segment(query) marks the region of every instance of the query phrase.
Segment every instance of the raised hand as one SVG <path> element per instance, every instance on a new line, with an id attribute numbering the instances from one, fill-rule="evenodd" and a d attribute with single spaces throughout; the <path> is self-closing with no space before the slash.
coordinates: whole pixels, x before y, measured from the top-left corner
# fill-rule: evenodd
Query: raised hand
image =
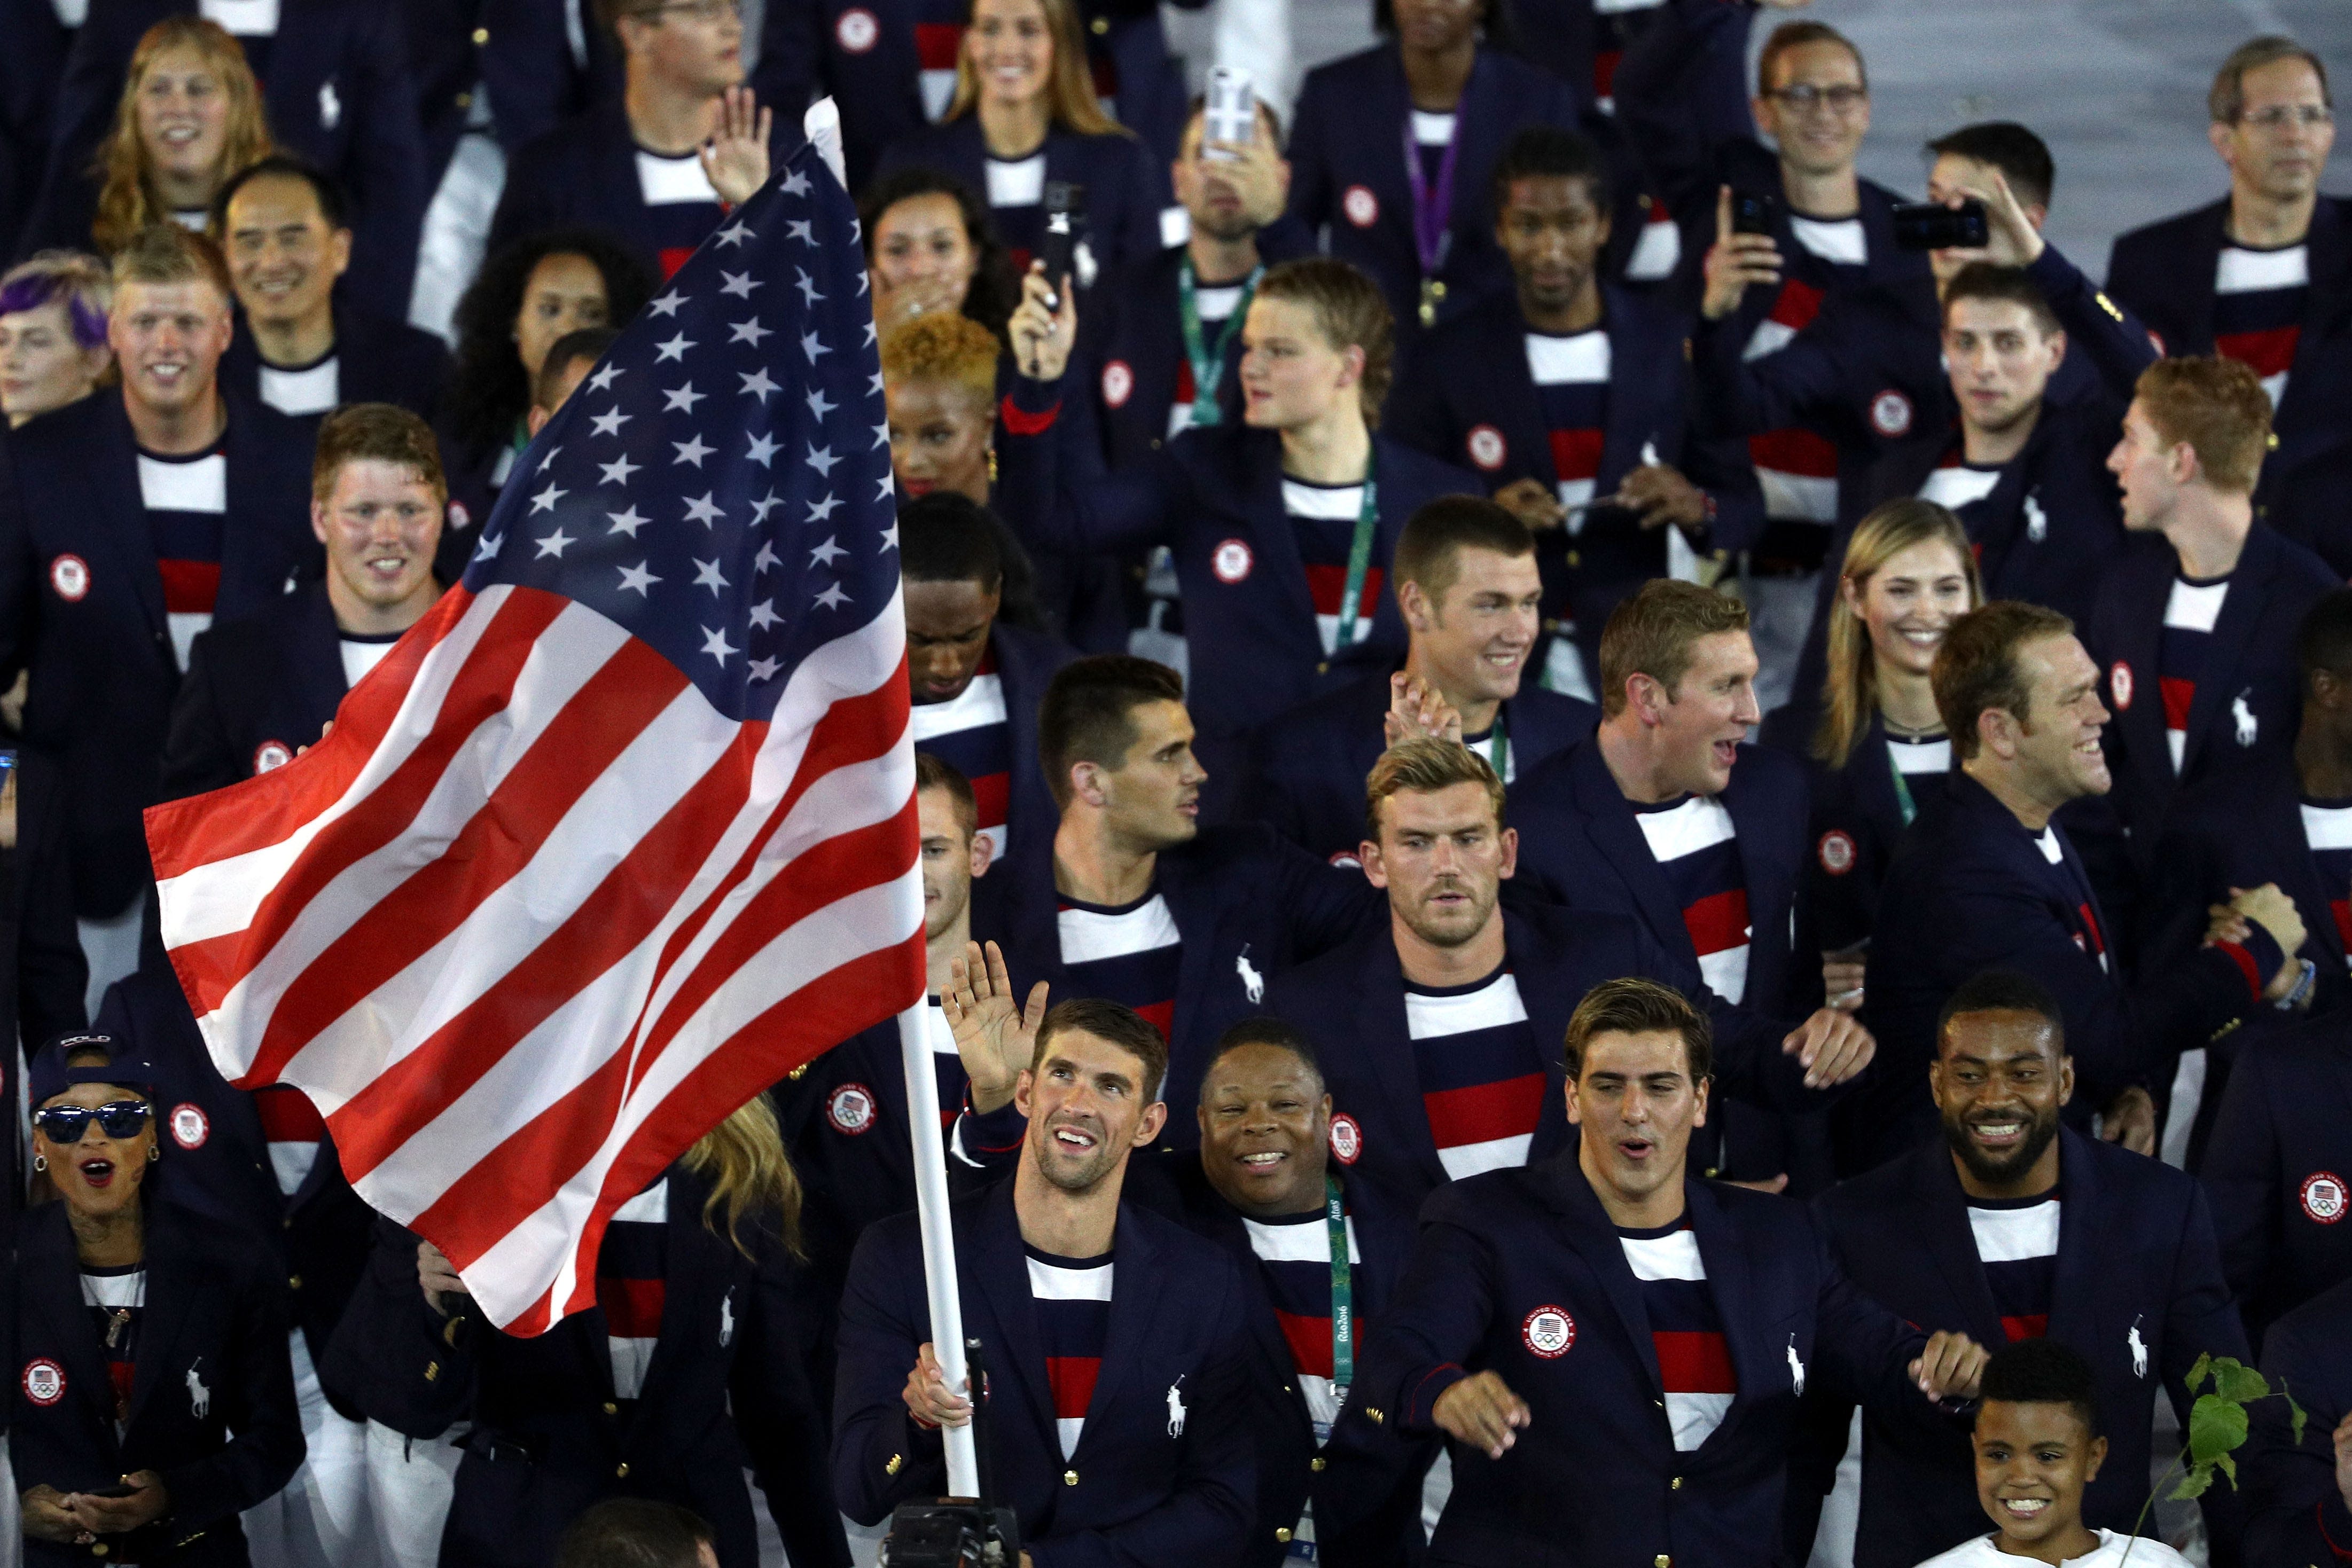
<path id="1" fill-rule="evenodd" d="M 1804 1086 L 1817 1089 L 1843 1082 L 1864 1071 L 1874 1055 L 1875 1042 L 1869 1031 L 1847 1013 L 1824 1006 L 1783 1039 L 1783 1054 L 1795 1054 L 1805 1070 Z"/>
<path id="2" fill-rule="evenodd" d="M 1399 671 L 1390 676 L 1391 702 L 1384 719 L 1385 744 L 1391 747 L 1406 739 L 1434 738 L 1460 743 L 1464 735 L 1461 716 L 1432 683 Z"/>
<path id="3" fill-rule="evenodd" d="M 1775 241 L 1769 235 L 1736 233 L 1733 228 L 1731 188 L 1727 184 L 1719 188 L 1717 214 L 1717 236 L 1704 261 L 1705 288 L 1701 311 L 1708 320 L 1719 320 L 1736 310 L 1749 286 L 1777 286 L 1780 277 L 1780 259 Z"/>
<path id="4" fill-rule="evenodd" d="M 1058 309 L 1048 302 L 1055 300 L 1057 288 L 1045 278 L 1044 261 L 1034 261 L 1022 284 L 1022 300 L 1006 323 L 1016 367 L 1024 377 L 1048 382 L 1059 379 L 1066 366 L 1076 337 L 1075 289 L 1066 276 L 1058 285 Z"/>
<path id="5" fill-rule="evenodd" d="M 711 141 L 703 146 L 698 155 L 707 177 L 722 200 L 731 206 L 746 203 L 767 181 L 770 172 L 769 140 L 773 120 L 773 110 L 759 108 L 753 90 L 740 86 L 727 89 L 722 98 L 719 122 Z"/>
<path id="6" fill-rule="evenodd" d="M 1924 1354 L 1911 1363 L 1908 1373 L 1929 1400 L 1938 1402 L 1949 1398 L 1973 1398 L 1978 1395 L 1982 1371 L 1990 1355 L 1985 1349 L 1965 1334 L 1953 1332 L 1939 1332 L 1929 1338 Z"/>
<path id="7" fill-rule="evenodd" d="M 1037 1031 L 1048 1009 L 1049 985 L 1042 980 L 1031 989 L 1025 1008 L 1016 1007 L 1013 985 L 999 945 L 991 940 L 983 950 L 980 943 L 968 943 L 965 956 L 951 960 L 950 984 L 941 996 L 941 1007 L 968 1076 L 973 1110 L 983 1113 L 999 1108 L 1011 1100 L 1019 1076 L 1034 1061 Z"/>

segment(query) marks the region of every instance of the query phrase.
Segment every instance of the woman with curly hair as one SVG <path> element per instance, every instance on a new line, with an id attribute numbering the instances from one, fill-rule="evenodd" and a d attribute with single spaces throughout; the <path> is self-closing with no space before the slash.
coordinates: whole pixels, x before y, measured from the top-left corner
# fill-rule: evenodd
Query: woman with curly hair
<path id="1" fill-rule="evenodd" d="M 971 188 L 954 176 L 928 167 L 908 166 L 882 176 L 867 186 L 859 202 L 859 217 L 871 274 L 876 319 L 884 333 L 919 316 L 937 311 L 959 311 L 983 325 L 1003 344 L 1006 321 L 1019 299 L 1019 284 L 1008 254 L 996 235 L 987 210 Z"/>
<path id="2" fill-rule="evenodd" d="M 79 248 L 91 245 L 110 256 L 144 226 L 168 219 L 197 231 L 205 226 L 214 197 L 234 174 L 274 150 L 258 87 L 237 40 L 215 22 L 191 15 L 165 18 L 146 30 L 132 56 L 110 132 L 88 172 L 54 171 L 26 237 L 41 243 Z"/>
<path id="3" fill-rule="evenodd" d="M 483 520 L 529 436 L 525 423 L 531 402 L 531 386 L 550 347 L 566 333 L 582 329 L 622 325 L 650 298 L 655 278 L 626 247 L 599 230 L 554 230 L 520 238 L 489 257 L 456 311 L 457 343 L 446 399 L 437 426 L 452 498 L 440 565 L 462 564 L 476 545 L 472 529 Z"/>

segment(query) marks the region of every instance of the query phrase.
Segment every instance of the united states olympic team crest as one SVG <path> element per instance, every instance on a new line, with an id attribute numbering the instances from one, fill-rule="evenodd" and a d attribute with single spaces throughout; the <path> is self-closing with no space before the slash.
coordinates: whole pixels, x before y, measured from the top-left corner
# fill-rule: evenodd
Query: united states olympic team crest
<path id="1" fill-rule="evenodd" d="M 2320 1171 L 2306 1176 L 2300 1189 L 2301 1207 L 2308 1218 L 2320 1224 L 2335 1224 L 2345 1217 L 2347 1206 L 2347 1190 L 2343 1179 L 2331 1172 Z"/>
<path id="2" fill-rule="evenodd" d="M 1818 860 L 1827 874 L 1842 876 L 1852 871 L 1856 860 L 1856 846 L 1851 836 L 1840 830 L 1832 830 L 1823 834 L 1818 844 Z"/>
<path id="3" fill-rule="evenodd" d="M 1342 1113 L 1333 1116 L 1329 1124 L 1328 1142 L 1331 1155 L 1344 1166 L 1352 1166 L 1362 1153 L 1362 1136 L 1360 1126 L 1351 1116 Z"/>
<path id="4" fill-rule="evenodd" d="M 1576 1326 L 1572 1318 L 1563 1309 L 1548 1303 L 1530 1312 L 1524 1321 L 1522 1333 L 1524 1343 L 1532 1354 L 1543 1359 L 1555 1359 L 1566 1354 L 1576 1338 Z"/>
<path id="5" fill-rule="evenodd" d="M 173 1107 L 168 1123 L 171 1134 L 175 1144 L 184 1150 L 193 1151 L 200 1148 L 207 1142 L 209 1132 L 208 1117 L 203 1110 L 193 1103 L 184 1102 Z"/>
<path id="6" fill-rule="evenodd" d="M 21 1381 L 26 1397 L 34 1405 L 44 1407 L 54 1406 L 63 1396 L 66 1386 L 66 1378 L 63 1369 L 57 1362 L 45 1358 L 36 1358 L 26 1364 L 23 1370 Z"/>
<path id="7" fill-rule="evenodd" d="M 833 1126 L 844 1134 L 859 1135 L 870 1130 L 877 1121 L 877 1106 L 873 1093 L 866 1085 L 852 1082 L 841 1085 L 833 1092 L 827 1102 L 827 1116 Z"/>

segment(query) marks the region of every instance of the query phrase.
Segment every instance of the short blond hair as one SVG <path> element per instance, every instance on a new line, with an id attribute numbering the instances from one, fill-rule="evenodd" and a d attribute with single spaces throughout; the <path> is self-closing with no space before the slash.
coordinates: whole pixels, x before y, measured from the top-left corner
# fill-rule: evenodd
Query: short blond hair
<path id="1" fill-rule="evenodd" d="M 1505 803 L 1505 787 L 1486 760 L 1460 743 L 1432 737 L 1418 737 L 1402 741 L 1381 755 L 1367 779 L 1367 836 L 1372 842 L 1380 841 L 1383 803 L 1399 792 L 1433 793 L 1462 784 L 1476 784 L 1486 791 L 1498 829 L 1502 826 Z"/>
<path id="2" fill-rule="evenodd" d="M 226 309 L 234 298 L 229 271 L 218 246 L 207 236 L 186 230 L 171 222 L 151 224 L 132 235 L 111 257 L 110 282 L 118 303 L 121 289 L 132 284 L 159 286 L 201 281 L 213 287 Z"/>
<path id="3" fill-rule="evenodd" d="M 887 382 L 897 384 L 912 380 L 944 381 L 974 393 L 983 404 L 993 404 L 1000 344 L 985 326 L 955 312 L 933 312 L 895 327 L 880 342 L 880 362 Z"/>
<path id="4" fill-rule="evenodd" d="M 2215 489 L 2230 495 L 2251 495 L 2254 490 L 2272 433 L 2272 404 L 2257 373 L 2244 362 L 2220 355 L 2158 359 L 2140 374 L 2134 395 L 2166 445 L 2187 444 L 2195 452 L 2203 479 Z"/>
<path id="5" fill-rule="evenodd" d="M 1746 632 L 1749 625 L 1749 612 L 1743 602 L 1696 584 L 1671 579 L 1654 579 L 1617 607 L 1603 629 L 1599 652 L 1603 714 L 1614 716 L 1627 706 L 1626 683 L 1634 673 L 1647 674 L 1673 693 L 1693 662 L 1693 644 L 1702 637 L 1729 632 Z"/>

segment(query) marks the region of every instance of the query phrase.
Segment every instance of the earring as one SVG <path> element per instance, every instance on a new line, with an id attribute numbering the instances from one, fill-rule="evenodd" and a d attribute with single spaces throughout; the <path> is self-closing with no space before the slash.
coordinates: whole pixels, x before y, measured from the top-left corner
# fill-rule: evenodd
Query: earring
<path id="1" fill-rule="evenodd" d="M 148 1161 L 152 1163 L 160 1159 L 160 1145 L 152 1142 L 149 1146 Z"/>
<path id="2" fill-rule="evenodd" d="M 996 484 L 998 476 L 998 461 L 996 454 L 992 444 L 988 451 L 988 478 L 992 487 Z"/>
<path id="3" fill-rule="evenodd" d="M 47 1166 L 46 1155 L 35 1155 L 32 1164 L 34 1171 L 37 1173 L 46 1172 Z"/>

